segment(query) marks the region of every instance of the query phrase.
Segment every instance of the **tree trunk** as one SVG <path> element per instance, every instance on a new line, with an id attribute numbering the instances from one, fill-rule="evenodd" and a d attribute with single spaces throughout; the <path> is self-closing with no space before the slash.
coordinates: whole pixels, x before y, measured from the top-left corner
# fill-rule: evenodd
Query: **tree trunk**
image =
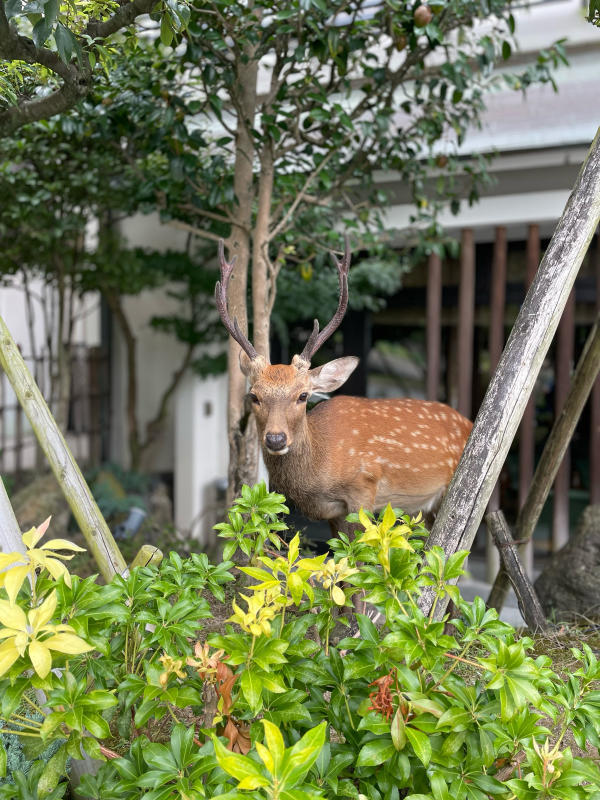
<path id="1" fill-rule="evenodd" d="M 550 345 L 581 264 L 600 219 L 600 134 L 599 130 L 516 321 L 497 369 L 490 383 L 460 463 L 444 499 L 428 542 L 429 547 L 436 545 L 443 547 L 447 555 L 471 546 L 544 359 Z M 420 607 L 428 614 L 436 594 L 428 588 L 420 598 Z M 436 617 L 442 618 L 446 604 L 442 602 L 436 606 Z"/>
<path id="2" fill-rule="evenodd" d="M 229 287 L 228 306 L 231 317 L 236 318 L 243 333 L 248 333 L 247 294 L 248 266 L 250 259 L 250 236 L 254 198 L 253 169 L 255 150 L 253 131 L 254 118 L 256 113 L 258 64 L 253 47 L 249 47 L 238 63 L 237 81 L 239 102 L 237 106 L 238 113 L 236 135 L 234 175 L 235 215 L 236 220 L 227 243 L 228 258 L 237 258 Z M 227 500 L 228 506 L 239 493 L 243 484 L 256 482 L 258 463 L 258 450 L 255 426 L 245 410 L 246 380 L 239 367 L 239 345 L 230 338 L 228 354 L 228 387 L 229 391 L 228 414 L 229 462 Z"/>
<path id="3" fill-rule="evenodd" d="M 130 460 L 130 466 L 132 470 L 138 470 L 140 466 L 141 451 L 138 418 L 137 413 L 137 371 L 136 340 L 122 305 L 121 297 L 113 290 L 105 290 L 103 294 L 124 338 L 126 353 L 127 372 L 126 411 Z"/>
<path id="4" fill-rule="evenodd" d="M 57 424 L 62 432 L 66 431 L 68 420 L 68 414 L 70 402 L 71 374 L 70 355 L 70 343 L 66 338 L 66 331 L 68 324 L 66 309 L 66 294 L 67 290 L 64 265 L 61 259 L 57 257 L 54 262 L 57 274 L 58 308 L 57 353 L 57 361 L 55 378 L 53 382 L 56 393 L 56 399 L 54 415 Z"/>
<path id="5" fill-rule="evenodd" d="M 268 141 L 263 148 L 261 155 L 261 171 L 258 190 L 258 206 L 253 241 L 252 280 L 254 346 L 258 353 L 265 356 L 269 361 L 270 313 L 275 288 L 270 279 L 269 259 L 268 253 L 274 173 L 273 152 L 272 147 Z"/>

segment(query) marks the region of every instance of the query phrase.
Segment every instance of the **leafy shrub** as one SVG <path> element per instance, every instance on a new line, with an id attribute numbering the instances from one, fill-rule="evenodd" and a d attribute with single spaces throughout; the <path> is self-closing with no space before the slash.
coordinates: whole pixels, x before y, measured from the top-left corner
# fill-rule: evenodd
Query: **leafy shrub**
<path id="1" fill-rule="evenodd" d="M 297 535 L 286 545 L 281 538 L 283 499 L 260 486 L 246 489 L 220 530 L 231 557 L 238 546 L 250 557 L 243 592 L 230 601 L 234 578 L 232 561 L 213 566 L 202 553 L 185 560 L 173 553 L 160 566 L 139 569 L 104 586 L 66 574 L 52 562 L 68 544 L 59 539 L 39 547 L 39 530 L 28 538 L 33 545 L 25 556 L 8 553 L 0 618 L 4 643 L 12 641 L 9 658 L 0 661 L 0 712 L 7 728 L 60 747 L 38 774 L 37 797 L 56 797 L 68 757 L 80 759 L 82 751 L 106 760 L 97 775 L 84 777 L 82 793 L 99 800 L 174 800 L 178 798 L 306 800 L 320 797 L 383 800 L 487 800 L 494 797 L 509 800 L 600 800 L 600 771 L 592 756 L 574 757 L 565 739 L 568 732 L 582 750 L 600 744 L 600 663 L 590 647 L 572 648 L 573 668 L 566 681 L 554 672 L 547 656 L 531 657 L 532 640 L 520 637 L 479 599 L 465 603 L 453 581 L 461 575 L 464 552 L 445 559 L 441 549 L 424 550 L 421 522 L 388 509 L 377 519 L 362 511 L 354 519 L 362 532 L 352 540 L 342 535 L 332 543 L 332 554 L 303 558 Z M 417 600 L 423 587 L 434 587 L 438 600 L 449 594 L 458 609 L 455 619 L 439 622 L 419 611 Z M 351 605 L 360 591 L 385 620 L 381 629 Z M 12 797 L 28 797 L 25 777 L 15 776 Z M 42 714 L 37 724 L 17 712 L 23 702 Z M 339 637 L 340 630 L 356 623 L 359 635 Z M 43 709 L 31 690 L 42 689 L 48 699 Z M 51 648 L 52 638 L 63 633 L 65 647 Z M 25 576 L 37 572 L 34 595 Z M 37 645 L 32 648 L 32 632 L 37 624 Z M 25 618 L 29 628 L 16 630 Z"/>
<path id="2" fill-rule="evenodd" d="M 109 521 L 113 521 L 121 515 L 126 514 L 134 506 L 146 509 L 146 497 L 149 487 L 149 481 L 148 477 L 137 472 L 125 470 L 117 464 L 108 463 L 89 472 L 86 477 L 93 495 L 104 517 Z"/>

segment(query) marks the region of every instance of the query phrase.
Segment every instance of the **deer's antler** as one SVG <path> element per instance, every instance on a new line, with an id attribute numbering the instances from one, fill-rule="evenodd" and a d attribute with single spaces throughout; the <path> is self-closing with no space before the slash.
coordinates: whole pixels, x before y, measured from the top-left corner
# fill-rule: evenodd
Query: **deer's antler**
<path id="1" fill-rule="evenodd" d="M 345 234 L 344 241 L 344 256 L 340 261 L 332 252 L 331 254 L 338 272 L 339 286 L 339 300 L 337 309 L 333 317 L 323 330 L 319 332 L 319 322 L 315 318 L 313 330 L 299 358 L 309 363 L 317 351 L 339 326 L 346 312 L 348 301 L 348 273 L 351 257 L 349 238 Z"/>
<path id="2" fill-rule="evenodd" d="M 232 337 L 240 346 L 248 356 L 253 361 L 258 357 L 258 353 L 248 339 L 240 330 L 236 317 L 232 321 L 228 311 L 227 302 L 227 292 L 229 280 L 233 271 L 235 261 L 235 257 L 229 262 L 225 261 L 224 248 L 224 243 L 221 238 L 218 245 L 218 253 L 220 265 L 221 281 L 216 282 L 215 291 L 215 300 L 222 322 Z"/>

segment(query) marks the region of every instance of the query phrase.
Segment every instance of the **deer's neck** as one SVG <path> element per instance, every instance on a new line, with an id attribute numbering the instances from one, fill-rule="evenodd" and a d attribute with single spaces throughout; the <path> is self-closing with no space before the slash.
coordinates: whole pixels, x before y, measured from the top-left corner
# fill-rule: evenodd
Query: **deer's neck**
<path id="1" fill-rule="evenodd" d="M 288 453 L 280 456 L 273 455 L 263 450 L 263 456 L 269 475 L 271 489 L 281 492 L 305 514 L 311 517 L 315 516 L 314 502 L 316 483 L 315 475 L 320 474 L 325 452 L 322 437 L 316 435 L 308 414 L 306 420 Z"/>

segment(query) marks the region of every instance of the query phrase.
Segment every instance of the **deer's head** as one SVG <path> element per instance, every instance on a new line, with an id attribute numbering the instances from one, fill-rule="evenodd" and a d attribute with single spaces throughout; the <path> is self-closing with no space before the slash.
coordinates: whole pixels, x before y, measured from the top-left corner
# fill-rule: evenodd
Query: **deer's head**
<path id="1" fill-rule="evenodd" d="M 340 288 L 338 307 L 334 317 L 323 330 L 319 331 L 319 323 L 315 319 L 313 330 L 301 354 L 295 355 L 289 365 L 281 364 L 273 365 L 260 355 L 241 331 L 235 318 L 232 322 L 227 309 L 227 286 L 235 263 L 225 261 L 223 242 L 219 242 L 219 254 L 221 277 L 215 288 L 215 299 L 223 324 L 242 349 L 240 356 L 240 367 L 249 380 L 250 388 L 249 394 L 263 448 L 272 455 L 286 455 L 303 434 L 306 421 L 306 406 L 309 396 L 316 392 L 330 392 L 340 387 L 348 378 L 359 362 L 356 357 L 347 357 L 334 360 L 314 369 L 310 368 L 311 359 L 324 342 L 337 329 L 346 311 L 348 299 L 348 271 L 350 263 L 349 243 L 346 237 L 344 257 L 340 260 L 333 256 L 338 272 Z"/>

